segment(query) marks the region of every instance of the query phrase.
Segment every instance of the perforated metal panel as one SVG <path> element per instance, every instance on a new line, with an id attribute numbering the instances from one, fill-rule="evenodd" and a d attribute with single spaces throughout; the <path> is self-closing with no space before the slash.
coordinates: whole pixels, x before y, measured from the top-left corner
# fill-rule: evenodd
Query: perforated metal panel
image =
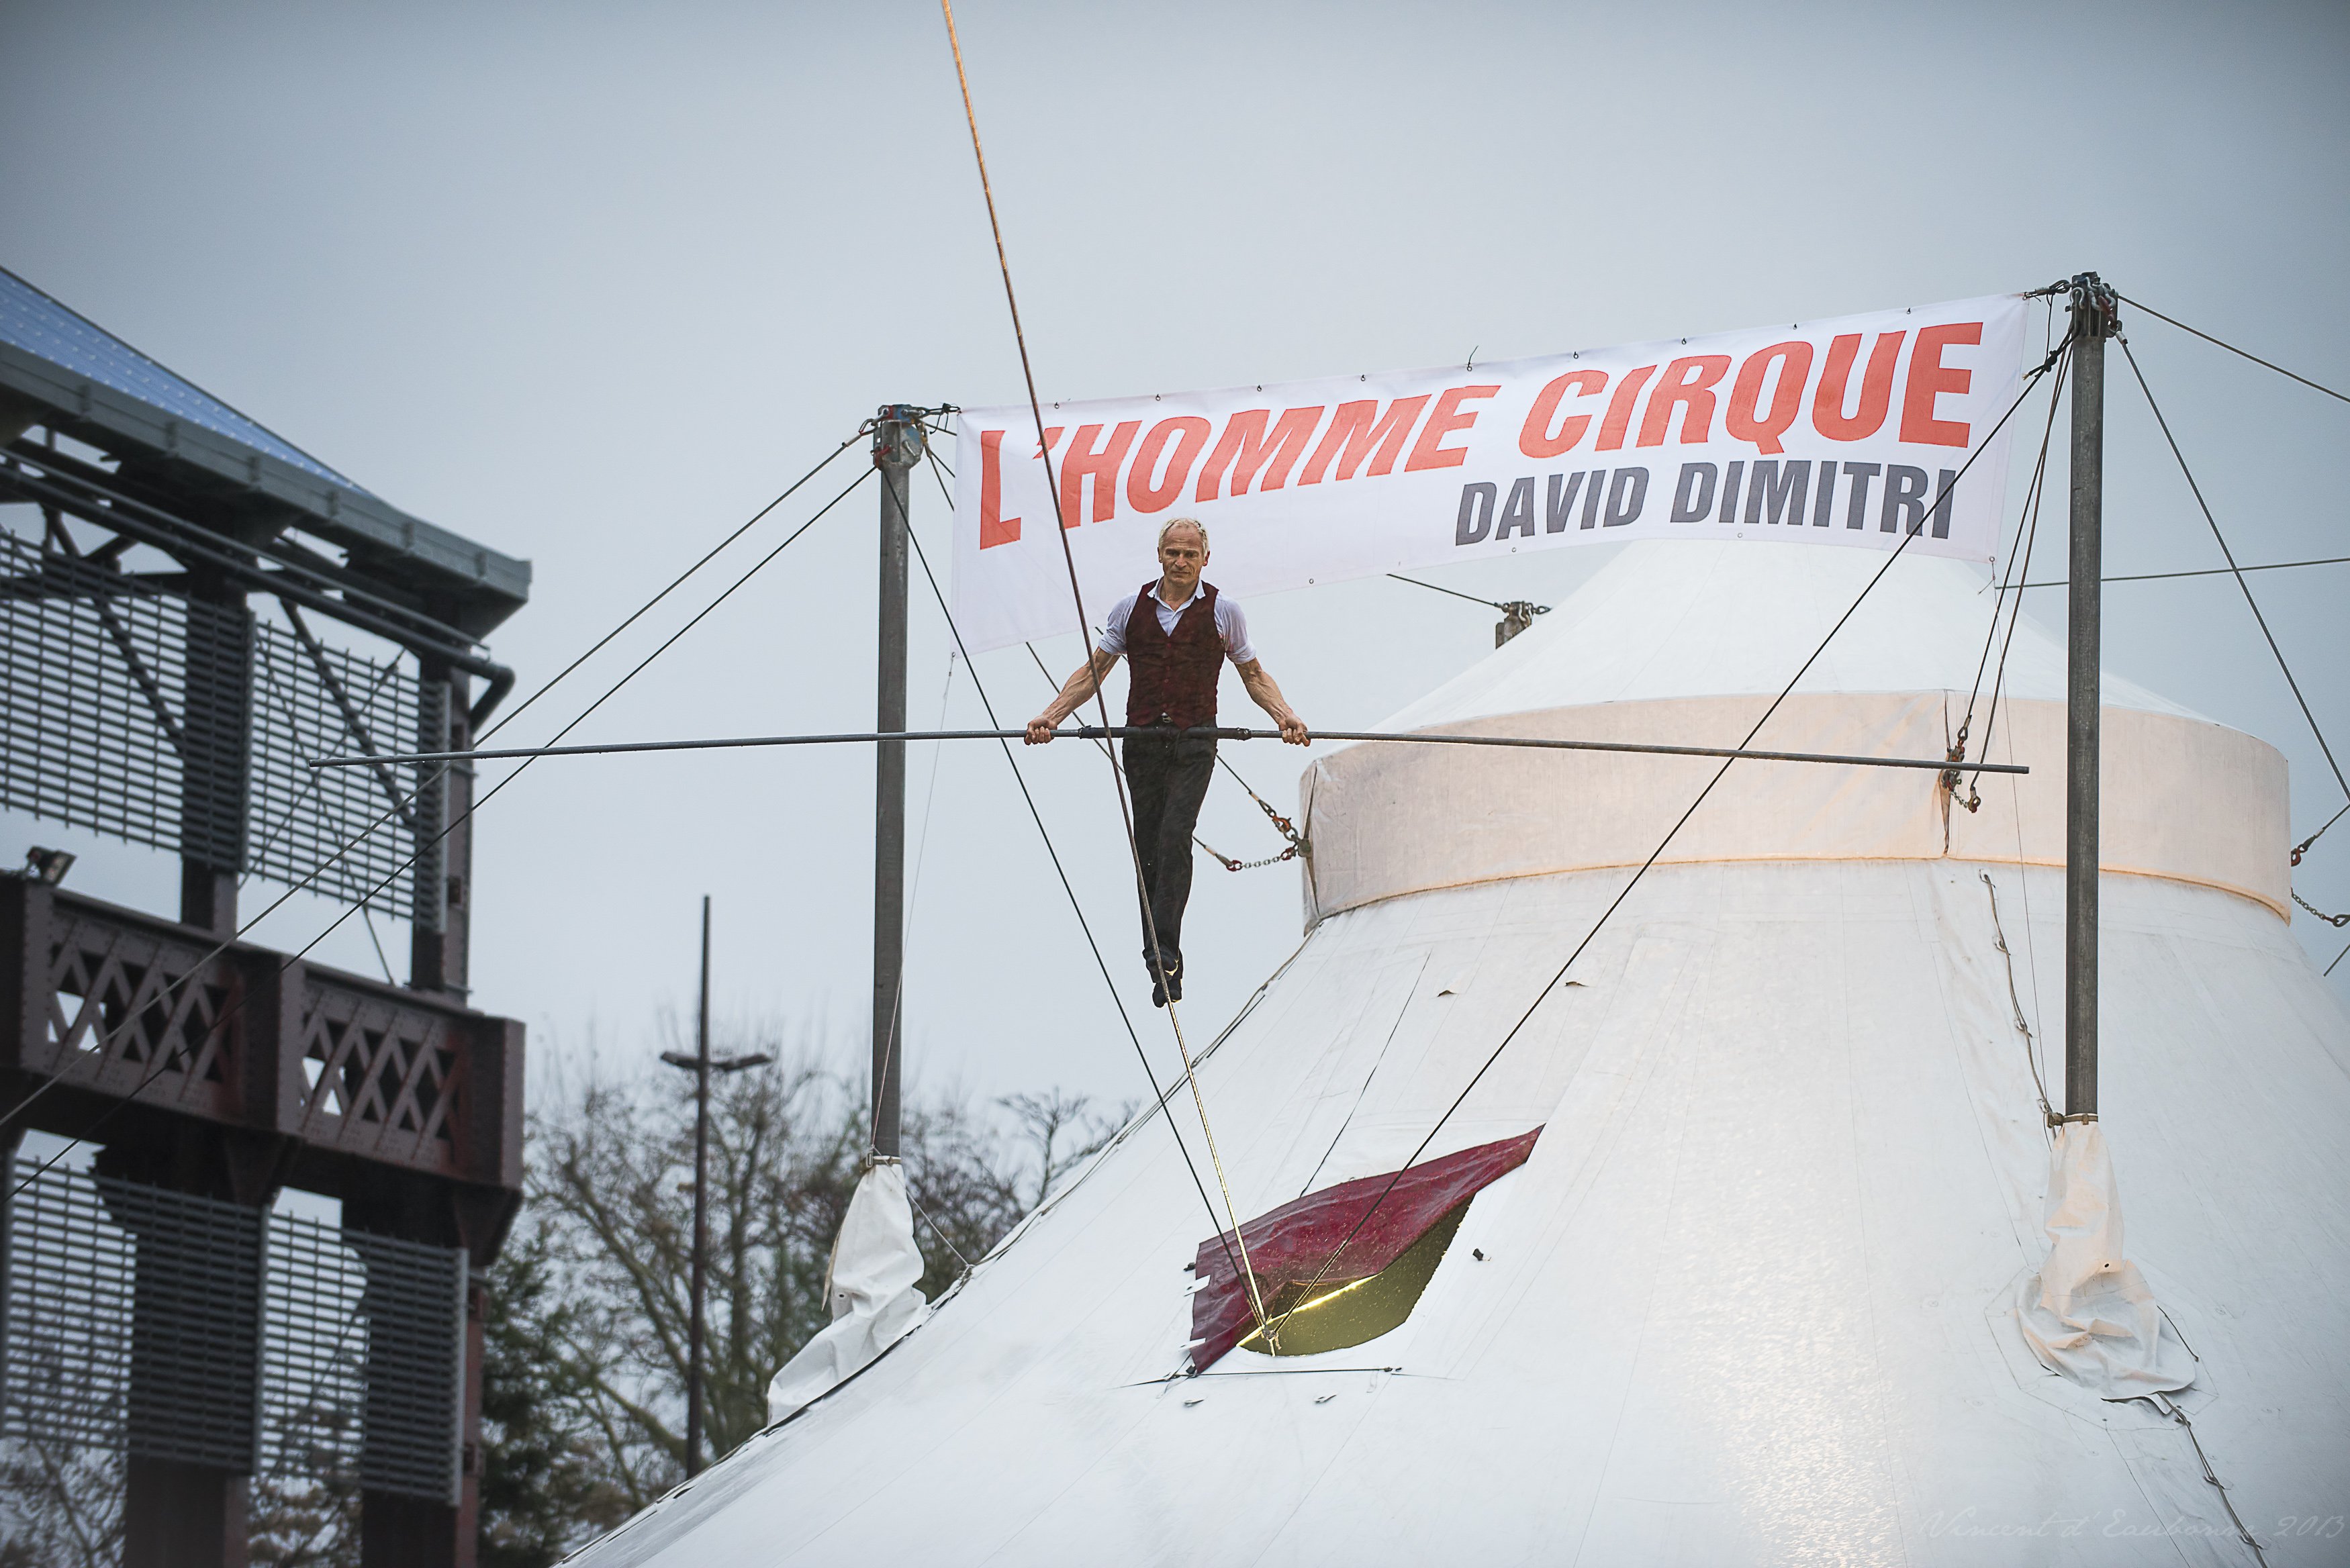
<path id="1" fill-rule="evenodd" d="M 80 1173 L 49 1171 L 10 1199 L 6 1429 L 11 1436 L 39 1436 L 92 1444 L 120 1440 L 132 1454 L 249 1471 L 255 1463 L 262 1315 L 263 1218 L 259 1211 Z"/>
<path id="2" fill-rule="evenodd" d="M 331 753 L 441 749 L 447 741 L 446 686 L 422 683 L 397 655 L 380 660 L 111 568 L 0 530 L 0 805 L 290 884 L 313 877 L 317 892 L 437 929 L 441 919 L 442 774 L 431 767 L 310 770 L 307 759 Z"/>
<path id="3" fill-rule="evenodd" d="M 446 742 L 446 686 L 421 684 L 397 658 L 380 661 L 265 622 L 255 626 L 250 869 L 292 883 L 325 866 L 313 887 L 324 894 L 439 926 L 442 772 L 436 768 L 411 766 L 310 770 L 307 760 L 326 755 L 444 749 Z"/>
<path id="4" fill-rule="evenodd" d="M 464 1254 L 280 1215 L 273 1218 L 264 1462 L 275 1474 L 330 1476 L 353 1480 L 365 1489 L 453 1502 L 458 1495 Z"/>
<path id="5" fill-rule="evenodd" d="M 0 533 L 0 805 L 225 866 L 240 863 L 240 803 L 210 795 L 182 798 L 190 649 L 244 641 L 241 620 L 227 609 L 165 592 L 121 574 Z"/>
<path id="6" fill-rule="evenodd" d="M 5 1399 L 0 1399 L 0 1434 L 203 1464 L 280 1481 L 312 1480 L 453 1503 L 458 1494 L 466 1262 L 463 1251 L 351 1231 L 306 1218 L 261 1210 L 23 1162 L 9 1209 Z"/>

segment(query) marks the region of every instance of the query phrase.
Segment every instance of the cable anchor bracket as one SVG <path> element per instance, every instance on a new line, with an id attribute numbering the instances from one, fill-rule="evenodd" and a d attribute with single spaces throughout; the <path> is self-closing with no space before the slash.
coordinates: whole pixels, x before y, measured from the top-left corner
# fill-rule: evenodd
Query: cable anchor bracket
<path id="1" fill-rule="evenodd" d="M 2119 296 L 2094 272 L 2085 272 L 2074 275 L 2066 286 L 2069 297 L 2067 308 L 2073 317 L 2072 330 L 2076 336 L 2112 338 L 2120 336 Z"/>

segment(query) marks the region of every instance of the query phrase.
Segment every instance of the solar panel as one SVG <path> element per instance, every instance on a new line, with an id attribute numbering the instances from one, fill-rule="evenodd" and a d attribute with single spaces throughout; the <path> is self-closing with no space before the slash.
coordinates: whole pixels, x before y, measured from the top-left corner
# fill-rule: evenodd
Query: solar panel
<path id="1" fill-rule="evenodd" d="M 369 493 L 353 482 L 73 311 L 5 268 L 0 268 L 0 340 L 31 353 L 71 373 L 138 400 L 174 418 L 208 430 L 356 493 Z"/>

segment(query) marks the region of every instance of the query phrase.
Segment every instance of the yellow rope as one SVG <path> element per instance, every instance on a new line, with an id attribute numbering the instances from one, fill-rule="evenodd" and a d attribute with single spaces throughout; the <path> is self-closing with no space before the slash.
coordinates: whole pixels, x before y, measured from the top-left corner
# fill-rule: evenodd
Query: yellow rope
<path id="1" fill-rule="evenodd" d="M 1232 1225 L 1232 1234 L 1240 1254 L 1244 1281 L 1260 1329 L 1270 1350 L 1278 1355 L 1277 1325 L 1269 1320 L 1258 1280 L 1253 1272 L 1242 1228 L 1233 1212 L 1232 1199 L 1193 1067 L 1192 1060 L 1181 1030 L 1175 1002 L 1170 998 L 1166 1008 L 1175 1036 L 1210 1156 Z"/>
<path id="2" fill-rule="evenodd" d="M 1038 438 L 1040 454 L 1045 449 L 1041 408 L 1019 315 L 998 214 L 993 195 L 951 1 L 941 0 L 998 259 Z M 1209 1121 L 1191 1055 L 1170 998 L 1167 1010 L 1206 1141 L 1240 1257 L 1245 1285 L 1260 1328 L 1270 1345 L 1277 1346 L 1257 1279 L 1248 1257 L 1236 1209 Z M 1094 667 L 1095 647 L 1085 616 L 1066 531 L 1057 529 L 1068 568 L 1089 670 Z M 1115 757 L 1111 759 L 1114 778 L 1140 891 L 1141 862 Z M 1110 727 L 1097 675 L 1093 680 L 1093 695 L 1101 711 L 1103 728 Z M 1142 909 L 1152 952 L 1159 950 L 1146 898 Z M 1056 487 L 1047 461 L 1046 480 L 1056 521 L 1060 511 Z M 1154 968 L 1164 984 L 1163 965 L 1154 959 Z"/>

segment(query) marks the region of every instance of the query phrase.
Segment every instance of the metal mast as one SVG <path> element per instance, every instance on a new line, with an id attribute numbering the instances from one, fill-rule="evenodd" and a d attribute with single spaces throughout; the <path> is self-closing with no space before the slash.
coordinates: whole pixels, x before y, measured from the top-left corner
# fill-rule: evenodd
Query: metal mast
<path id="1" fill-rule="evenodd" d="M 708 1259 L 708 1160 L 710 1090 L 712 1074 L 730 1074 L 767 1064 L 773 1058 L 764 1053 L 713 1059 L 710 1051 L 711 898 L 702 898 L 696 1045 L 693 1054 L 664 1051 L 662 1061 L 696 1075 L 692 1247 L 690 1272 L 689 1362 L 687 1386 L 687 1426 L 684 1467 L 689 1479 L 702 1469 L 706 1420 L 706 1310 Z"/>
<path id="2" fill-rule="evenodd" d="M 871 1153 L 894 1159 L 899 1153 L 904 877 L 905 742 L 890 740 L 877 746 L 871 1053 Z M 924 452 L 919 408 L 908 405 L 883 405 L 874 421 L 872 455 L 881 477 L 877 731 L 902 732 L 906 726 L 910 472 Z"/>
<path id="3" fill-rule="evenodd" d="M 2065 922 L 2065 1120 L 2094 1120 L 2097 1115 L 2101 576 L 2105 340 L 2118 330 L 2117 301 L 2094 272 L 2076 275 L 2071 285 L 2072 352 L 2068 620 L 2067 843 Z"/>
<path id="4" fill-rule="evenodd" d="M 692 1254 L 691 1269 L 690 1348 L 686 1469 L 689 1478 L 699 1473 L 703 1450 L 706 1320 L 708 1132 L 711 1071 L 710 1032 L 711 899 L 707 894 L 702 898 L 696 1039 L 696 1114 Z"/>

